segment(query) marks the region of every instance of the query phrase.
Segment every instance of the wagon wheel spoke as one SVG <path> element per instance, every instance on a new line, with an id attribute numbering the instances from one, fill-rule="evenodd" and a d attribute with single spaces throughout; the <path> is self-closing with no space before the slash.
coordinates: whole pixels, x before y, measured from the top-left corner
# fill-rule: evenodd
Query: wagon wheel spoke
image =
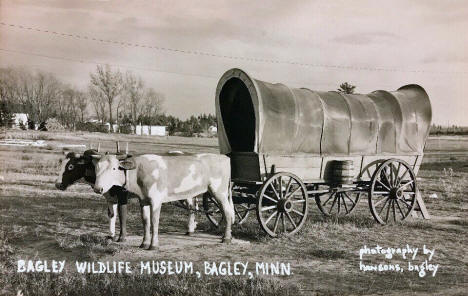
<path id="1" fill-rule="evenodd" d="M 402 210 L 399 204 L 398 199 L 396 201 L 397 206 L 402 217 L 403 219 L 405 216 L 405 215 Z"/>
<path id="2" fill-rule="evenodd" d="M 341 213 L 340 212 L 341 196 L 341 194 L 337 194 L 337 214 Z"/>
<path id="3" fill-rule="evenodd" d="M 390 191 L 390 188 L 384 184 L 379 180 L 375 180 L 379 183 L 389 191 Z"/>
<path id="4" fill-rule="evenodd" d="M 264 207 L 261 209 L 259 210 L 262 212 L 270 210 L 277 208 L 277 206 L 275 205 L 272 206 Z"/>
<path id="5" fill-rule="evenodd" d="M 299 200 L 294 200 L 290 202 L 292 203 L 303 203 L 307 200 L 303 199 L 297 199 Z"/>
<path id="6" fill-rule="evenodd" d="M 404 179 L 408 173 L 409 172 L 409 168 L 407 168 L 405 172 L 402 176 L 402 177 L 399 178 L 398 182 L 395 187 L 399 187 L 399 186 Z"/>
<path id="7" fill-rule="evenodd" d="M 394 222 L 396 222 L 396 216 L 395 205 L 395 201 L 393 201 L 392 204 L 392 208 L 393 212 Z"/>
<path id="8" fill-rule="evenodd" d="M 344 195 L 353 205 L 354 207 L 356 204 L 348 195 L 345 191 L 344 193 Z"/>
<path id="9" fill-rule="evenodd" d="M 275 211 L 274 213 L 273 211 L 273 214 L 269 216 L 269 218 L 265 221 L 265 225 L 267 225 L 270 220 L 279 213 L 277 212 L 279 211 Z"/>
<path id="10" fill-rule="evenodd" d="M 284 213 L 283 212 L 281 216 L 282 224 L 283 232 L 286 232 L 285 221 L 284 217 Z"/>
<path id="11" fill-rule="evenodd" d="M 279 176 L 278 180 L 279 186 L 279 192 L 280 198 L 283 198 L 283 193 L 282 180 L 282 176 Z"/>
<path id="12" fill-rule="evenodd" d="M 336 193 L 334 192 L 332 193 L 331 193 L 329 197 L 323 204 L 324 207 L 328 202 Z"/>
<path id="13" fill-rule="evenodd" d="M 388 218 L 390 209 L 390 204 L 392 204 L 393 200 L 390 200 L 390 202 L 387 207 L 386 218 L 385 217 L 385 222 L 388 222 Z"/>
<path id="14" fill-rule="evenodd" d="M 373 206 L 378 207 L 376 206 L 384 201 L 387 201 L 389 198 L 390 197 L 387 197 L 383 198 L 373 204 L 375 205 Z"/>
<path id="15" fill-rule="evenodd" d="M 378 214 L 380 215 L 384 209 L 386 205 L 389 200 L 388 197 L 385 201 L 385 202 L 380 210 Z"/>
<path id="16" fill-rule="evenodd" d="M 270 185 L 270 186 L 273 190 L 273 191 L 275 194 L 277 198 L 278 201 L 280 199 L 280 197 L 276 189 L 273 184 L 273 181 Z"/>
<path id="17" fill-rule="evenodd" d="M 288 199 L 301 189 L 301 186 L 297 186 L 299 187 L 297 188 L 286 196 L 285 199 Z"/>
<path id="18" fill-rule="evenodd" d="M 331 214 L 331 212 L 336 202 L 337 198 L 335 197 L 333 200 L 332 204 L 328 212 L 328 214 Z"/>
<path id="19" fill-rule="evenodd" d="M 275 203 L 279 202 L 278 201 L 265 194 L 263 196 L 267 199 L 268 199 L 273 202 Z"/>
<path id="20" fill-rule="evenodd" d="M 398 199 L 400 200 L 406 205 L 408 209 L 411 209 L 412 208 L 411 204 L 407 204 L 409 203 L 404 199 Z"/>
<path id="21" fill-rule="evenodd" d="M 397 184 L 399 180 L 399 175 L 401 167 L 401 161 L 400 163 L 399 161 L 397 170 L 396 175 L 396 177 L 393 184 L 394 187 L 397 187 Z"/>
<path id="22" fill-rule="evenodd" d="M 304 216 L 304 214 L 294 209 L 292 209 L 293 212 L 301 216 Z"/>
<path id="23" fill-rule="evenodd" d="M 276 217 L 273 230 L 273 233 L 276 233 L 278 225 L 279 219 L 280 215 L 281 216 L 281 212 L 279 216 L 278 214 Z"/>
<path id="24" fill-rule="evenodd" d="M 287 196 L 289 192 L 290 188 L 293 178 L 291 177 L 289 177 L 289 180 L 286 187 L 285 191 L 285 195 Z"/>
<path id="25" fill-rule="evenodd" d="M 341 195 L 342 201 L 343 199 L 343 204 L 345 208 L 347 215 L 349 213 L 345 200 L 344 195 L 345 194 Z"/>
<path id="26" fill-rule="evenodd" d="M 414 182 L 414 180 L 412 180 L 408 182 L 398 188 L 400 190 L 401 190 L 409 185 L 413 184 Z"/>
<path id="27" fill-rule="evenodd" d="M 296 223 L 295 223 L 288 212 L 286 212 L 286 215 L 291 223 L 294 227 L 295 229 L 297 227 Z"/>
<path id="28" fill-rule="evenodd" d="M 381 172 L 383 172 L 383 176 L 384 176 L 387 182 L 387 184 L 391 185 L 389 184 L 391 184 L 389 178 L 388 174 L 386 169 L 385 169 Z M 383 183 L 378 180 L 377 181 L 383 185 Z"/>

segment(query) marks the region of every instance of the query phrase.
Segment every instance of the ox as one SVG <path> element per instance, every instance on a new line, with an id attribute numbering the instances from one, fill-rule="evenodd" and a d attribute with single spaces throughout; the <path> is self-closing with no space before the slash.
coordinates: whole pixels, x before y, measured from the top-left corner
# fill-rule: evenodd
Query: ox
<path id="1" fill-rule="evenodd" d="M 169 156 L 151 155 L 149 154 L 122 159 L 117 155 L 94 156 L 100 160 L 95 163 L 96 175 L 96 181 L 94 187 L 95 192 L 102 194 L 109 191 L 114 186 L 121 186 L 139 197 L 144 229 L 143 241 L 140 247 L 150 250 L 157 249 L 159 243 L 158 238 L 158 230 L 161 206 L 162 203 L 186 199 L 199 195 L 208 191 L 213 195 L 220 205 L 226 218 L 226 224 L 223 242 L 227 243 L 231 242 L 231 225 L 234 221 L 234 209 L 230 192 L 230 159 L 224 155 L 208 154 Z"/>
<path id="2" fill-rule="evenodd" d="M 91 155 L 98 153 L 94 150 L 86 150 L 83 155 L 73 152 L 69 152 L 66 156 L 65 160 L 61 160 L 61 169 L 55 185 L 57 189 L 64 190 L 79 180 L 84 179 L 84 181 L 93 187 L 96 179 L 94 166 Z M 121 187 L 114 186 L 113 188 L 104 194 L 108 205 L 109 226 L 110 236 L 113 240 L 121 242 L 125 241 L 127 233 L 126 229 L 127 213 L 127 205 L 128 193 Z M 115 234 L 116 212 L 118 207 L 120 227 L 120 234 L 118 240 Z"/>

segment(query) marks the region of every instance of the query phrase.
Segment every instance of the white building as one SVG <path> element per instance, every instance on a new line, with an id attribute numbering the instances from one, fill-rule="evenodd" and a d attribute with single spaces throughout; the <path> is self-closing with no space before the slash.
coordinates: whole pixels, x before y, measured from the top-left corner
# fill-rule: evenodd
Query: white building
<path id="1" fill-rule="evenodd" d="M 161 136 L 166 136 L 166 126 L 155 126 L 141 125 L 137 125 L 136 128 L 136 134 L 138 135 L 142 135 Z"/>
<path id="2" fill-rule="evenodd" d="M 14 113 L 12 117 L 13 121 L 14 128 L 15 127 L 20 127 L 21 122 L 25 126 L 27 126 L 28 120 L 27 114 L 23 113 Z"/>

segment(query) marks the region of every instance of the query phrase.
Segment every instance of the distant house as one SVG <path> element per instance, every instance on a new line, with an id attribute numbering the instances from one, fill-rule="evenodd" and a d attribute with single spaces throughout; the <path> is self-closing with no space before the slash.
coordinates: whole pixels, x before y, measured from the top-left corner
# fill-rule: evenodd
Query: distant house
<path id="1" fill-rule="evenodd" d="M 166 126 L 155 126 L 141 125 L 137 125 L 136 128 L 136 134 L 138 135 L 142 135 L 161 136 L 166 136 Z"/>
<path id="2" fill-rule="evenodd" d="M 217 127 L 215 126 L 211 126 L 208 128 L 208 132 L 212 135 L 216 135 L 217 133 Z"/>
<path id="3" fill-rule="evenodd" d="M 27 114 L 23 113 L 14 113 L 12 117 L 13 123 L 13 127 L 21 128 L 20 127 L 22 123 L 25 126 L 27 126 L 28 122 L 28 119 Z"/>

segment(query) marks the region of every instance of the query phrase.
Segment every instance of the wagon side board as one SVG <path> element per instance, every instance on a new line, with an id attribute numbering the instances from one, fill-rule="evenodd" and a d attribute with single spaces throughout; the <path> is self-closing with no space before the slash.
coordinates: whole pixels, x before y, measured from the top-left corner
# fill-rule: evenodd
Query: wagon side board
<path id="1" fill-rule="evenodd" d="M 412 167 L 416 175 L 422 162 L 422 155 L 368 155 L 335 156 L 301 155 L 277 155 L 259 154 L 252 152 L 230 153 L 231 161 L 232 178 L 234 182 L 243 182 L 247 183 L 258 182 L 264 182 L 272 173 L 279 172 L 289 172 L 295 174 L 306 183 L 328 183 L 329 176 L 330 172 L 331 162 L 338 160 L 352 160 L 354 167 L 353 174 L 355 181 L 369 181 L 377 168 L 383 161 L 393 158 L 404 160 Z"/>

